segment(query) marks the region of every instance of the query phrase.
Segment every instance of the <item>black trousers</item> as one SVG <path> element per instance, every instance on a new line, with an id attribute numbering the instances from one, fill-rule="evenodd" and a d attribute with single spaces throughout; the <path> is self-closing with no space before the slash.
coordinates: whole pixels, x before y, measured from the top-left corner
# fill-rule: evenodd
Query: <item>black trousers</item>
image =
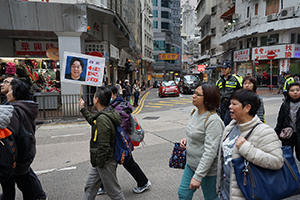
<path id="1" fill-rule="evenodd" d="M 20 176 L 14 176 L 9 180 L 1 184 L 2 185 L 3 195 L 2 200 L 15 200 L 15 182 L 21 191 L 23 195 L 23 200 L 35 200 L 36 198 L 36 197 L 33 184 L 32 183 L 30 175 L 30 172 Z"/>
<path id="2" fill-rule="evenodd" d="M 132 156 L 131 156 L 130 160 L 125 164 L 123 164 L 124 168 L 130 173 L 137 183 L 138 187 L 141 187 L 147 184 L 148 180 L 148 179 L 137 163 L 134 160 Z"/>

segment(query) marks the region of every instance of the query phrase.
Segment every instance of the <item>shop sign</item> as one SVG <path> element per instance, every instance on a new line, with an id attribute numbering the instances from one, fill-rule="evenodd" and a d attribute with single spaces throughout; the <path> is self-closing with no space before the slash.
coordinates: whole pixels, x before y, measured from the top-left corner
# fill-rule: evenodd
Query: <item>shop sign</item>
<path id="1" fill-rule="evenodd" d="M 110 57 L 118 60 L 120 59 L 119 53 L 119 49 L 113 45 L 111 43 L 110 45 Z"/>
<path id="2" fill-rule="evenodd" d="M 64 52 L 64 65 L 63 65 L 61 70 L 62 74 L 62 81 L 77 84 L 85 85 L 98 86 L 102 86 L 103 77 L 105 65 L 105 58 L 104 58 L 82 54 L 75 53 L 69 52 Z"/>
<path id="3" fill-rule="evenodd" d="M 205 71 L 206 65 L 197 65 L 197 71 Z"/>
<path id="4" fill-rule="evenodd" d="M 46 56 L 46 50 L 52 47 L 58 47 L 58 42 L 53 42 L 35 41 L 15 41 L 16 53 L 16 55 L 39 55 Z"/>
<path id="5" fill-rule="evenodd" d="M 161 54 L 158 54 L 159 61 L 160 60 L 179 60 L 180 58 L 180 54 L 178 53 L 165 53 Z"/>
<path id="6" fill-rule="evenodd" d="M 267 60 L 268 58 L 267 56 L 269 52 L 273 51 L 276 55 L 277 56 L 273 59 L 288 58 L 296 58 L 297 56 L 300 57 L 300 47 L 299 45 L 291 44 L 287 44 L 285 45 L 279 45 L 273 46 L 261 47 L 253 48 L 252 51 L 252 60 L 256 59 L 257 58 L 259 60 Z M 297 52 L 296 50 L 297 48 Z"/>
<path id="7" fill-rule="evenodd" d="M 182 55 L 182 62 L 192 62 L 192 55 Z"/>
<path id="8" fill-rule="evenodd" d="M 248 61 L 250 58 L 250 49 L 244 49 L 242 50 L 234 51 L 234 62 Z"/>
<path id="9" fill-rule="evenodd" d="M 289 71 L 290 67 L 290 59 L 281 59 L 280 62 L 280 71 Z"/>

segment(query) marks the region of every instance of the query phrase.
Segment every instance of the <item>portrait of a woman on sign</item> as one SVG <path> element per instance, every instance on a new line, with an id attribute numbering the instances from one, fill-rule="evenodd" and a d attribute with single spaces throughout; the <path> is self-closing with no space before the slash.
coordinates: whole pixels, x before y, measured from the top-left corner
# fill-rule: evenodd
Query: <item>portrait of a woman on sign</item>
<path id="1" fill-rule="evenodd" d="M 68 79 L 80 81 L 85 81 L 86 77 L 86 67 L 84 66 L 87 66 L 87 59 L 83 58 L 82 58 L 67 56 L 66 67 L 65 75 L 65 79 Z"/>

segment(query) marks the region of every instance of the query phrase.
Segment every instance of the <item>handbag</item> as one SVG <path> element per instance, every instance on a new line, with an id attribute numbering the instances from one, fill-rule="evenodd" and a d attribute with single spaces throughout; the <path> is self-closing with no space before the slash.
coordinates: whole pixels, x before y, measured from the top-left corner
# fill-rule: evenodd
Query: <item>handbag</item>
<path id="1" fill-rule="evenodd" d="M 284 139 L 288 139 L 292 136 L 293 132 L 293 129 L 290 127 L 285 127 L 287 128 L 283 128 L 279 136 L 280 136 L 280 138 Z"/>
<path id="2" fill-rule="evenodd" d="M 282 148 L 284 159 L 284 164 L 282 168 L 278 170 L 272 170 L 260 167 L 253 164 L 242 157 L 237 158 L 232 160 L 233 165 L 238 185 L 247 200 L 253 199 L 272 200 L 281 199 L 286 198 L 298 194 L 300 190 L 300 177 L 298 169 L 293 156 L 293 152 L 290 146 L 283 146 Z M 250 131 L 245 138 L 246 140 L 256 126 L 250 130 Z"/>
<path id="3" fill-rule="evenodd" d="M 169 160 L 169 167 L 172 168 L 184 169 L 185 168 L 186 160 L 186 150 L 183 150 L 180 146 L 180 142 L 179 144 L 178 142 L 174 144 L 173 151 L 170 159 Z"/>
<path id="4" fill-rule="evenodd" d="M 176 168 L 183 169 L 185 168 L 186 160 L 186 149 L 183 150 L 180 146 L 180 142 L 179 144 L 178 142 L 174 144 L 173 151 L 170 159 L 169 160 L 169 167 L 172 168 Z M 210 115 L 214 114 L 216 112 L 210 112 L 207 116 L 205 120 L 204 125 L 205 126 L 208 119 Z M 197 109 L 193 109 L 191 113 L 192 116 L 196 110 Z"/>

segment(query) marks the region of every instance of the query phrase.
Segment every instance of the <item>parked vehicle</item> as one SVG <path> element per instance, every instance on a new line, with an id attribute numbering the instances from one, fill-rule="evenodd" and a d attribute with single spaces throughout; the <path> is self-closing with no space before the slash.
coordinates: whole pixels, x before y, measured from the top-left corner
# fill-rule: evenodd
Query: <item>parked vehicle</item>
<path id="1" fill-rule="evenodd" d="M 173 81 L 163 81 L 161 84 L 160 88 L 159 86 L 159 95 L 160 97 L 171 96 L 179 96 L 179 90 L 175 82 Z"/>
<path id="2" fill-rule="evenodd" d="M 153 88 L 159 88 L 160 87 L 161 81 L 155 81 L 153 84 Z"/>
<path id="3" fill-rule="evenodd" d="M 179 86 L 180 93 L 184 94 L 187 93 L 193 93 L 198 85 L 201 83 L 201 80 L 199 76 L 197 75 L 187 75 L 183 76 L 180 80 L 179 83 L 178 87 Z"/>

